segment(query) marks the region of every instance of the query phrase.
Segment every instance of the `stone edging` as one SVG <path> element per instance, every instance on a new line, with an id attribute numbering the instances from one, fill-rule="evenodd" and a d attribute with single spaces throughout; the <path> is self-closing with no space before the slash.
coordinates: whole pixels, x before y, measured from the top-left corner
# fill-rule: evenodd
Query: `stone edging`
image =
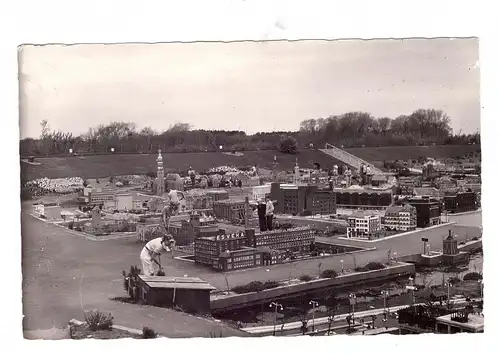
<path id="1" fill-rule="evenodd" d="M 112 324 L 112 328 L 120 330 L 127 332 L 131 334 L 138 335 L 142 335 L 142 330 L 135 329 L 119 325 Z M 71 319 L 69 322 L 70 325 L 80 326 L 86 323 L 83 322 L 75 319 Z M 158 335 L 158 337 L 162 337 L 160 336 Z"/>

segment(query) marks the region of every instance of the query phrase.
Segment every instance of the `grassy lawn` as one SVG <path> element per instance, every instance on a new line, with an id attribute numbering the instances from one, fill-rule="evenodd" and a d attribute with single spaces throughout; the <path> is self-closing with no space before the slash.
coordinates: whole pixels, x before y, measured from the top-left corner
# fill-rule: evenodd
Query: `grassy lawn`
<path id="1" fill-rule="evenodd" d="M 156 170 L 156 155 L 128 154 L 130 155 L 102 155 L 67 157 L 41 158 L 36 160 L 42 165 L 35 166 L 21 162 L 21 175 L 23 179 L 32 180 L 43 177 L 54 178 L 70 177 L 95 178 L 131 174 L 143 174 Z M 272 169 L 274 156 L 277 156 L 278 168 L 282 170 L 291 170 L 295 164 L 296 157 L 302 167 L 314 167 L 313 163 L 317 162 L 325 168 L 330 168 L 335 164 L 339 164 L 339 161 L 317 150 L 306 150 L 297 155 L 284 154 L 277 151 L 245 151 L 242 156 L 228 154 L 216 152 L 188 153 L 163 153 L 163 162 L 166 170 L 186 170 L 191 166 L 198 171 L 204 171 L 216 166 L 226 165 L 237 166 L 243 166 L 256 165 L 261 168 Z"/>
<path id="2" fill-rule="evenodd" d="M 441 158 L 461 156 L 471 152 L 480 151 L 481 149 L 480 145 L 444 145 L 440 146 L 412 146 L 390 147 L 351 148 L 344 150 L 358 157 L 371 162 L 389 160 L 387 161 L 415 159 L 421 156 L 427 157 Z"/>

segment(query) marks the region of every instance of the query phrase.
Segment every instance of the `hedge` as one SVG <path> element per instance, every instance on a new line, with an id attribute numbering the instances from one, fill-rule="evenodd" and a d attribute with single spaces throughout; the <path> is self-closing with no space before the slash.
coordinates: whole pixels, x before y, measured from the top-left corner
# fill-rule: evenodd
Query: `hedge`
<path id="1" fill-rule="evenodd" d="M 257 292 L 278 287 L 280 283 L 276 281 L 267 281 L 263 283 L 264 282 L 258 281 L 253 281 L 245 285 L 239 286 L 232 288 L 232 291 L 238 294 L 242 294 L 246 293 Z"/>

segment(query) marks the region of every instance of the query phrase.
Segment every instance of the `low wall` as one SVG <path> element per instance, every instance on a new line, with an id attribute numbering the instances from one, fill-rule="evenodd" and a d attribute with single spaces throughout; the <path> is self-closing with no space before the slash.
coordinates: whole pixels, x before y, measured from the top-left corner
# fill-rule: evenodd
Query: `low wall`
<path id="1" fill-rule="evenodd" d="M 278 298 L 294 296 L 316 290 L 329 287 L 344 287 L 365 281 L 374 281 L 400 277 L 406 275 L 410 275 L 415 273 L 415 266 L 412 264 L 402 264 L 400 263 L 384 269 L 365 272 L 359 272 L 342 275 L 332 279 L 319 279 L 304 283 L 294 285 L 284 286 L 259 292 L 234 295 L 223 298 L 212 299 L 210 303 L 212 312 L 234 309 L 249 306 L 256 305 L 263 302 Z"/>
<path id="2" fill-rule="evenodd" d="M 480 239 L 478 240 L 470 241 L 468 242 L 464 245 L 458 245 L 458 250 L 464 252 L 471 252 L 476 251 L 482 249 L 482 239 Z"/>

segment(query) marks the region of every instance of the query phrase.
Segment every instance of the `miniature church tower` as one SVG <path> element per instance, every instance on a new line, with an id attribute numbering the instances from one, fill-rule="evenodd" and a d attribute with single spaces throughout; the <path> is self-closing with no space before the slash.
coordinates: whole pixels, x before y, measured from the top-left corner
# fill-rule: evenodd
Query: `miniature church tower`
<path id="1" fill-rule="evenodd" d="M 274 182 L 278 182 L 277 169 L 277 161 L 276 154 L 274 157 L 272 169 L 272 181 Z"/>
<path id="2" fill-rule="evenodd" d="M 296 157 L 296 161 L 294 171 L 294 184 L 298 185 L 300 182 L 300 174 L 298 162 L 298 160 Z"/>
<path id="3" fill-rule="evenodd" d="M 164 176 L 163 161 L 161 153 L 161 150 L 157 151 L 159 152 L 157 159 L 157 168 L 156 193 L 158 196 L 162 196 L 164 194 L 165 190 L 165 181 Z"/>

